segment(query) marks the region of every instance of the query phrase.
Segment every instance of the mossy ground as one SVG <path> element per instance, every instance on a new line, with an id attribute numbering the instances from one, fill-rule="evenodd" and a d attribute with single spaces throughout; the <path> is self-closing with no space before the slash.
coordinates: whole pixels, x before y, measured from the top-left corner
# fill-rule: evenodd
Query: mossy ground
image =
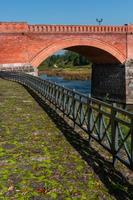
<path id="1" fill-rule="evenodd" d="M 94 171 L 82 157 L 75 149 L 66 138 L 62 132 L 49 116 L 27 91 L 24 87 L 18 84 L 0 79 L 0 200 L 41 200 L 45 199 L 52 200 L 56 199 L 61 200 L 67 200 L 71 199 L 76 200 L 108 200 L 119 199 L 114 197 L 114 195 L 111 196 L 109 190 Z M 113 186 L 117 191 L 116 185 Z"/>

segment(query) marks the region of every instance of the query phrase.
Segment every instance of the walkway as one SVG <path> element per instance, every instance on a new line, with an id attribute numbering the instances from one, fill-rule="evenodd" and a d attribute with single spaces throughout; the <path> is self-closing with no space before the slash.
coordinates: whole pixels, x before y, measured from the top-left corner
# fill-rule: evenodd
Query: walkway
<path id="1" fill-rule="evenodd" d="M 123 176 L 120 172 L 112 169 L 109 163 L 94 150 L 80 135 L 75 133 L 69 126 L 65 124 L 63 120 L 45 104 L 43 106 L 38 104 L 33 93 L 34 99 L 24 87 L 16 83 L 10 82 L 0 79 L 0 200 L 15 200 L 22 199 L 41 200 L 46 199 L 51 200 L 55 199 L 62 200 L 67 200 L 71 199 L 78 200 L 94 200 L 133 199 L 133 187 Z"/>

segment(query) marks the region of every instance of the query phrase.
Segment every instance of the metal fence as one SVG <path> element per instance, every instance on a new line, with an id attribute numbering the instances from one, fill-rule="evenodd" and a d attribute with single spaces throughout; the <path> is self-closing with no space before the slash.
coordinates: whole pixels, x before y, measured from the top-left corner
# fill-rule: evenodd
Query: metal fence
<path id="1" fill-rule="evenodd" d="M 39 77 L 35 77 L 31 75 L 19 73 L 5 72 L 0 72 L 0 77 L 20 83 L 26 86 L 32 90 L 38 95 L 45 100 L 47 100 L 50 102 L 65 115 L 88 134 L 90 139 L 92 138 L 95 140 L 107 150 L 112 154 L 113 164 L 117 160 L 121 161 L 124 164 L 132 170 L 133 170 L 133 113 L 126 111 L 96 99 L 92 98 L 69 89 L 67 89 L 52 82 L 40 79 Z"/>

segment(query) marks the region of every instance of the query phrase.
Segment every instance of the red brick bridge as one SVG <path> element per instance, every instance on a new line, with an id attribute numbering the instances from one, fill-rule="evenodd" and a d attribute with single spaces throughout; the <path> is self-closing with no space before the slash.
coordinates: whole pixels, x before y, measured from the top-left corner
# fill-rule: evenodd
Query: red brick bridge
<path id="1" fill-rule="evenodd" d="M 133 104 L 133 66 L 132 62 L 133 56 L 133 26 L 132 24 L 120 26 L 109 26 L 67 25 L 31 25 L 24 22 L 0 22 L 0 69 L 12 69 L 17 67 L 32 66 L 36 69 L 44 60 L 58 51 L 64 49 L 74 51 L 89 58 L 94 64 L 93 66 L 92 81 L 92 91 L 95 96 L 99 97 L 103 96 L 107 96 L 108 98 L 115 99 L 117 94 L 117 100 L 125 103 Z"/>

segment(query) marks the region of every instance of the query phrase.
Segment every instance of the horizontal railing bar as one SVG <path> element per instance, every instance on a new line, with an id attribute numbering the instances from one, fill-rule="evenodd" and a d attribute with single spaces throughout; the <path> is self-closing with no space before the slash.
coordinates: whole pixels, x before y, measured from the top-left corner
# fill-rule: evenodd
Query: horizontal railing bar
<path id="1" fill-rule="evenodd" d="M 132 126 L 131 122 L 128 122 L 119 118 L 115 117 L 115 121 L 119 122 L 127 126 L 131 127 Z"/>

